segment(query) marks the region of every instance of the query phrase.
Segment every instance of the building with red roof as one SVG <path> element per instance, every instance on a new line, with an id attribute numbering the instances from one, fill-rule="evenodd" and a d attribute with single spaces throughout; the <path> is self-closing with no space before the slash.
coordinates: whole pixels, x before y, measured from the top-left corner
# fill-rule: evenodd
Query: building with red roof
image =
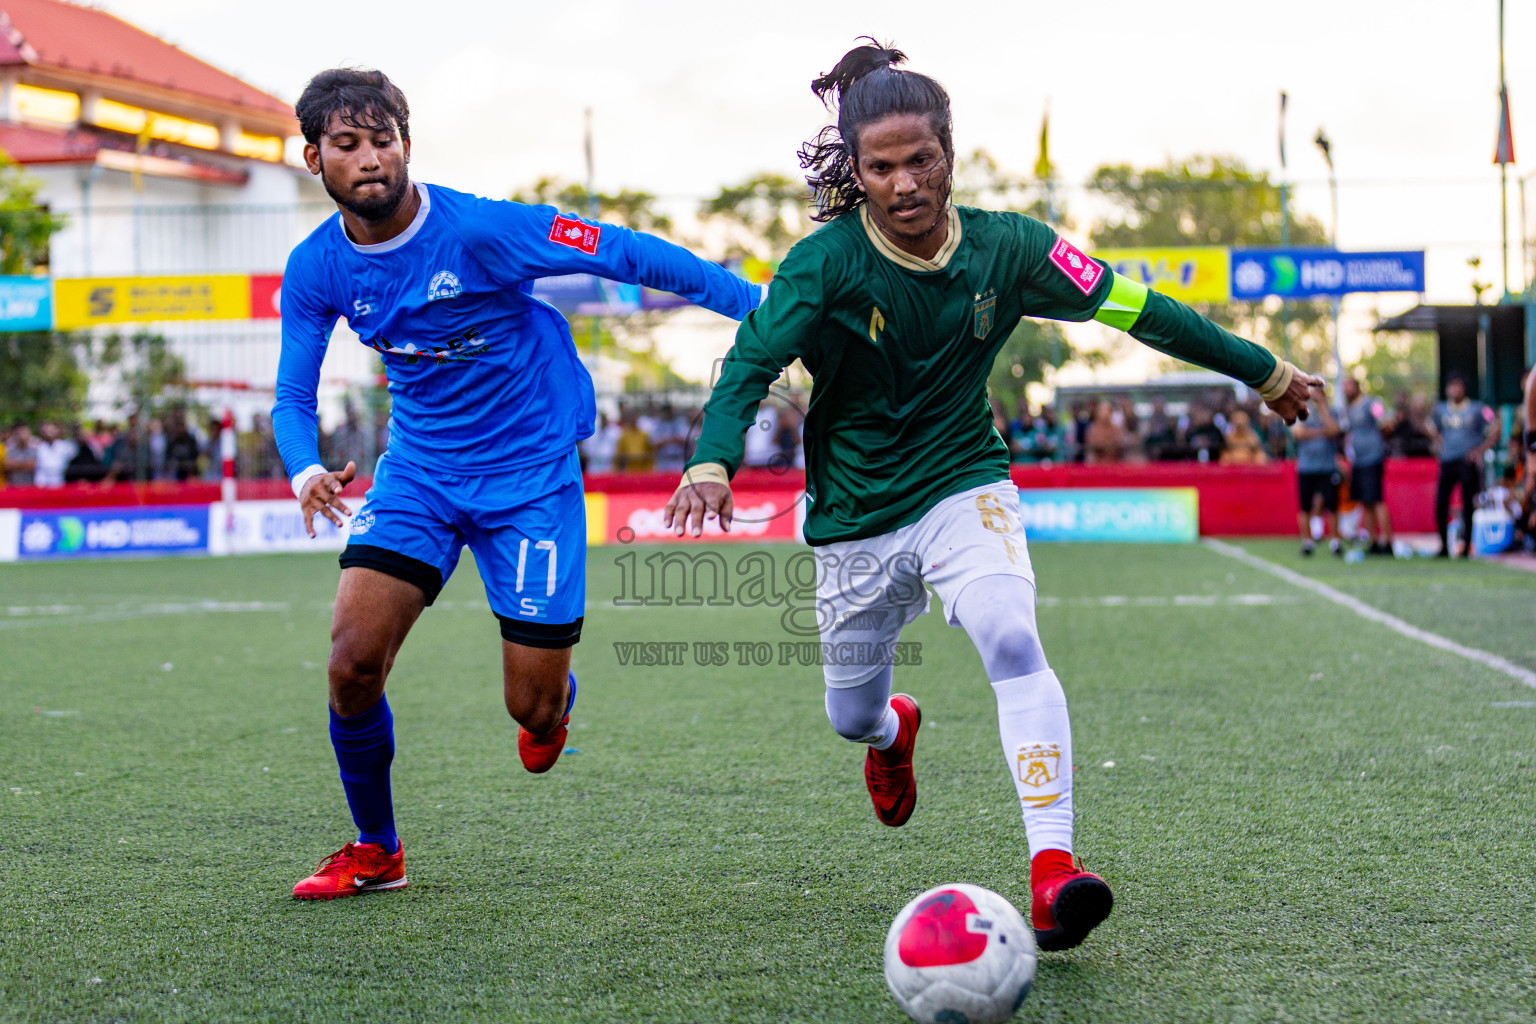
<path id="1" fill-rule="evenodd" d="M 291 231 L 225 223 L 210 234 L 207 221 L 238 219 L 232 209 L 242 206 L 295 206 L 324 202 L 324 192 L 307 172 L 284 161 L 298 127 L 291 105 L 103 10 L 58 0 L 0 0 L 0 150 L 42 180 L 41 201 L 68 218 L 68 226 L 53 239 L 50 270 L 58 276 L 279 270 L 289 248 L 318 216 L 301 216 Z"/>

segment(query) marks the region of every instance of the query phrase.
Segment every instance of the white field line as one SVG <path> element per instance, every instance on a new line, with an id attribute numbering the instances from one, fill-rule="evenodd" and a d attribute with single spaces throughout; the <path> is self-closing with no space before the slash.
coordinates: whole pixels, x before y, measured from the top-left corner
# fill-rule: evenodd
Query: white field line
<path id="1" fill-rule="evenodd" d="M 204 600 L 185 602 L 160 602 L 104 608 L 91 612 L 80 606 L 11 606 L 6 608 L 7 618 L 0 621 L 0 631 L 51 625 L 61 625 L 128 620 L 148 617 L 208 613 L 235 613 L 288 611 L 289 602 L 227 602 Z"/>
<path id="2" fill-rule="evenodd" d="M 1201 542 L 1210 550 L 1234 559 L 1312 592 L 1369 620 L 1380 624 L 1402 635 L 1491 668 L 1536 689 L 1536 673 L 1489 652 L 1463 645 L 1443 636 L 1417 627 L 1330 586 L 1252 554 L 1240 547 L 1208 538 Z"/>

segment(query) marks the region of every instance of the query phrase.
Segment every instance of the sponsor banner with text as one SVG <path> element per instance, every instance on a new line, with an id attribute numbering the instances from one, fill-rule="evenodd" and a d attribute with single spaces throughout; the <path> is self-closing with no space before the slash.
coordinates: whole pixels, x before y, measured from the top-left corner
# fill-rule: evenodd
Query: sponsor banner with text
<path id="1" fill-rule="evenodd" d="M 0 276 L 0 331 L 14 332 L 46 331 L 51 329 L 53 321 L 52 298 L 52 281 L 46 277 Z"/>
<path id="2" fill-rule="evenodd" d="M 1232 297 L 1236 299 L 1255 299 L 1270 295 L 1286 297 L 1337 296 L 1363 292 L 1423 292 L 1425 288 L 1425 253 L 1421 251 L 1345 252 L 1328 249 L 1253 248 L 1234 250 L 1232 256 Z"/>
<path id="3" fill-rule="evenodd" d="M 1194 488 L 1147 488 L 1139 489 L 1020 489 L 1020 513 L 1029 542 L 1066 541 L 1101 541 L 1191 543 L 1198 537 L 1198 491 Z"/>
<path id="4" fill-rule="evenodd" d="M 205 505 L 166 506 L 83 509 L 39 512 L 23 511 L 19 519 L 18 556 L 22 561 L 209 553 L 209 507 Z"/>
<path id="5" fill-rule="evenodd" d="M 804 501 L 804 491 L 784 490 L 780 491 L 741 491 L 734 494 L 734 517 L 730 532 L 723 532 L 716 520 L 705 521 L 703 536 L 697 540 L 754 542 L 801 539 L 797 526 L 799 507 Z M 672 496 L 670 492 L 612 493 L 606 496 L 606 527 L 600 539 L 593 539 L 593 533 L 589 526 L 589 544 L 660 543 L 682 542 L 685 538 L 679 538 L 664 526 L 663 509 Z M 685 540 L 696 542 L 690 534 Z"/>
<path id="6" fill-rule="evenodd" d="M 1229 249 L 1225 247 L 1165 247 L 1161 248 L 1128 248 L 1095 250 L 1091 255 L 1107 263 L 1116 274 L 1138 282 L 1167 296 L 1188 303 L 1212 303 L 1229 301 L 1231 297 Z"/>
<path id="7" fill-rule="evenodd" d="M 318 514 L 313 519 L 316 537 L 310 538 L 305 528 L 301 506 L 294 500 L 253 500 L 235 502 L 231 505 L 213 503 L 207 508 L 210 524 L 209 553 L 215 555 L 290 552 L 340 551 L 346 546 L 351 518 L 342 516 L 344 527 L 338 528 Z M 365 503 L 359 498 L 346 498 L 347 503 L 355 515 L 360 513 Z"/>
<path id="8" fill-rule="evenodd" d="M 243 320 L 251 317 L 251 280 L 249 275 L 205 275 L 173 277 L 66 278 L 54 281 L 55 327 L 60 330 L 87 328 L 104 324 L 196 320 Z"/>

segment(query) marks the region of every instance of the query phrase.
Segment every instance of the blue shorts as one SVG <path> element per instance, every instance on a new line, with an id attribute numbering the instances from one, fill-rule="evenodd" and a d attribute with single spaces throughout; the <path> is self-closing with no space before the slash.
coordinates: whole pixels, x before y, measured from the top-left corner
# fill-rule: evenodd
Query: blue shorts
<path id="1" fill-rule="evenodd" d="M 387 452 L 379 459 L 364 509 L 352 521 L 348 545 L 340 557 L 340 566 L 371 568 L 419 586 L 431 605 L 456 566 L 465 544 L 473 551 L 491 609 L 501 622 L 503 637 L 513 643 L 556 650 L 578 643 L 584 615 L 586 538 L 584 493 L 578 455 L 574 447 L 569 454 L 541 464 L 501 473 L 466 476 L 439 473 Z"/>

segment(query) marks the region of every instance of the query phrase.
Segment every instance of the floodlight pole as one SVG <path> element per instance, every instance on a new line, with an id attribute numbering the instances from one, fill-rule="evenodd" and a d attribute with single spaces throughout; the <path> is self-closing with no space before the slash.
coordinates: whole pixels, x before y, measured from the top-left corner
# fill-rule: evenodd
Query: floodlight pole
<path id="1" fill-rule="evenodd" d="M 1328 166 L 1331 203 L 1331 247 L 1338 252 L 1338 191 L 1336 171 L 1331 156 L 1331 142 L 1320 127 L 1314 141 L 1322 153 Z M 1335 294 L 1331 299 L 1332 325 L 1332 341 L 1333 353 L 1336 365 L 1336 393 L 1342 395 L 1345 370 L 1340 340 L 1339 322 L 1341 307 L 1341 297 Z"/>
<path id="2" fill-rule="evenodd" d="M 1510 295 L 1508 225 L 1507 180 L 1507 163 L 1501 159 L 1499 164 L 1501 188 L 1501 235 L 1503 282 L 1503 293 L 1506 298 Z M 1498 32 L 1499 46 L 1499 71 L 1501 114 L 1501 132 L 1506 126 L 1502 123 L 1507 111 L 1507 89 L 1505 69 L 1505 48 L 1504 41 L 1505 19 L 1504 15 L 1505 5 L 1504 0 L 1499 0 L 1499 28 Z M 1508 126 L 1511 133 L 1513 126 Z"/>

